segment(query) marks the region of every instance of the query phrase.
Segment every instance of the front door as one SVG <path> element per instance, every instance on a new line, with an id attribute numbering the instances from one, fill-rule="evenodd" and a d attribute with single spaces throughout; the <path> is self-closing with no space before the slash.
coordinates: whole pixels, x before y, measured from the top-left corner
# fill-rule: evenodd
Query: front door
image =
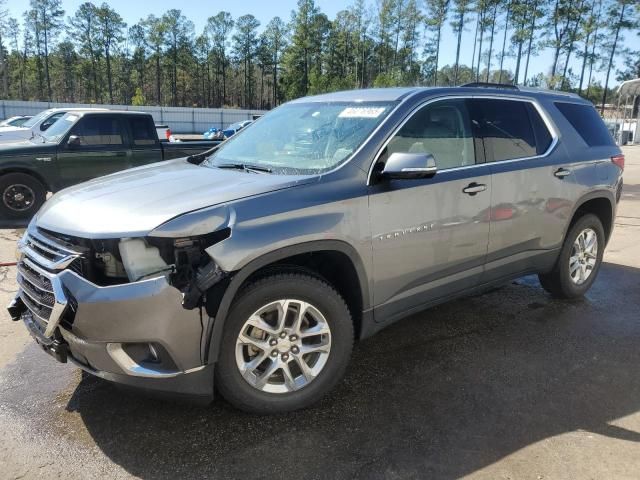
<path id="1" fill-rule="evenodd" d="M 104 115 L 86 115 L 75 124 L 66 140 L 60 146 L 58 157 L 58 166 L 61 180 L 65 186 L 73 185 L 87 180 L 119 171 L 130 167 L 130 158 L 131 152 L 121 119 L 115 115 Z M 75 144 L 68 143 L 68 139 L 72 136 L 78 137 Z"/>
<path id="2" fill-rule="evenodd" d="M 435 300 L 475 286 L 482 272 L 488 246 L 491 184 L 488 166 L 481 163 L 483 154 L 481 144 L 475 141 L 467 99 L 446 99 L 432 102 L 418 109 L 391 139 L 381 153 L 378 162 L 384 162 L 391 153 L 429 153 L 434 156 L 438 170 L 433 178 L 415 180 L 372 180 L 369 201 L 371 227 L 373 236 L 374 294 L 376 321 L 387 321 L 418 309 Z"/>

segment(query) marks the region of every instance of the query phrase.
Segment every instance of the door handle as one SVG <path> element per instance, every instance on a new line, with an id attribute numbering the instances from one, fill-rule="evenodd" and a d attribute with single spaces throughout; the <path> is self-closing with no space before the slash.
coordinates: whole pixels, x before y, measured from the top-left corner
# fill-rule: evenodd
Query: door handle
<path id="1" fill-rule="evenodd" d="M 569 175 L 570 175 L 571 171 L 567 169 L 563 168 L 560 168 L 554 172 L 554 176 L 561 179 Z"/>
<path id="2" fill-rule="evenodd" d="M 127 155 L 126 152 L 116 152 L 115 156 L 122 157 L 126 156 Z"/>
<path id="3" fill-rule="evenodd" d="M 475 182 L 473 182 L 470 184 L 462 190 L 463 192 L 472 196 L 476 195 L 478 193 L 486 190 L 487 186 L 484 184 L 479 184 Z"/>

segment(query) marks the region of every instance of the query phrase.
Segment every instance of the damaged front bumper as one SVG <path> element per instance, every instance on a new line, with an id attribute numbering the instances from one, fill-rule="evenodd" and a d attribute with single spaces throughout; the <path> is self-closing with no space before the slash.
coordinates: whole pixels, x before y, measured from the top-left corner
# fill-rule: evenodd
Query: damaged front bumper
<path id="1" fill-rule="evenodd" d="M 136 282 L 109 286 L 99 286 L 86 279 L 73 269 L 73 262 L 79 254 L 60 245 L 53 244 L 49 238 L 30 230 L 21 243 L 22 257 L 18 264 L 19 292 L 8 309 L 13 320 L 22 320 L 38 344 L 60 361 L 71 361 L 87 372 L 111 381 L 155 391 L 211 398 L 213 394 L 213 373 L 211 365 L 206 365 L 202 358 L 203 333 L 206 329 L 208 318 L 202 308 L 186 309 L 182 307 L 182 293 L 170 285 L 165 275 Z"/>

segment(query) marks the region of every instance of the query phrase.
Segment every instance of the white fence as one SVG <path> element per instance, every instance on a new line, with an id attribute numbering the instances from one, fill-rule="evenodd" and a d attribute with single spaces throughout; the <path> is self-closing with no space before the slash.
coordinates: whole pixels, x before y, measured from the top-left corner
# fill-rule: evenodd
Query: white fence
<path id="1" fill-rule="evenodd" d="M 224 109 L 170 107 L 148 106 L 138 106 L 68 103 L 0 100 L 0 118 L 6 118 L 17 115 L 34 115 L 49 108 L 64 107 L 98 107 L 125 110 L 143 111 L 152 115 L 157 124 L 168 124 L 173 133 L 191 133 L 200 134 L 212 127 L 223 128 L 234 122 L 253 119 L 253 115 L 259 115 L 266 112 L 259 110 Z"/>

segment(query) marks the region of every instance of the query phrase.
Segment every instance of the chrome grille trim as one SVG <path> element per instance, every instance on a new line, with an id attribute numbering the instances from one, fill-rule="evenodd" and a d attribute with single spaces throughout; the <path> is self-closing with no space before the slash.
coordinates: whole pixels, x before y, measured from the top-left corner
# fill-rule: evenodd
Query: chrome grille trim
<path id="1" fill-rule="evenodd" d="M 19 244 L 19 249 L 23 255 L 18 264 L 18 273 L 17 278 L 20 289 L 18 295 L 34 318 L 33 324 L 45 338 L 51 338 L 60 322 L 69 302 L 58 274 L 81 256 L 81 252 L 76 252 L 55 242 L 39 233 L 35 227 L 30 227 Z"/>
<path id="2" fill-rule="evenodd" d="M 31 284 L 35 286 L 40 290 L 53 293 L 53 288 L 50 279 L 36 270 L 35 266 L 25 257 L 17 265 L 18 273 Z"/>
<path id="3" fill-rule="evenodd" d="M 18 249 L 39 265 L 49 270 L 62 270 L 66 268 L 75 260 L 81 256 L 81 252 L 73 251 L 57 243 L 37 232 L 35 228 L 29 228 L 18 244 Z"/>
<path id="4" fill-rule="evenodd" d="M 17 275 L 17 282 L 24 292 L 35 302 L 43 307 L 47 309 L 52 309 L 55 304 L 55 298 L 52 293 L 43 291 L 37 292 L 38 288 L 26 281 L 21 275 Z"/>
<path id="5" fill-rule="evenodd" d="M 51 315 L 51 312 L 49 310 L 48 318 L 43 317 L 40 313 L 40 309 L 34 302 L 28 294 L 26 294 L 25 290 L 19 290 L 19 296 L 29 310 L 31 314 L 46 326 L 48 327 L 49 323 L 50 323 L 48 319 Z"/>

